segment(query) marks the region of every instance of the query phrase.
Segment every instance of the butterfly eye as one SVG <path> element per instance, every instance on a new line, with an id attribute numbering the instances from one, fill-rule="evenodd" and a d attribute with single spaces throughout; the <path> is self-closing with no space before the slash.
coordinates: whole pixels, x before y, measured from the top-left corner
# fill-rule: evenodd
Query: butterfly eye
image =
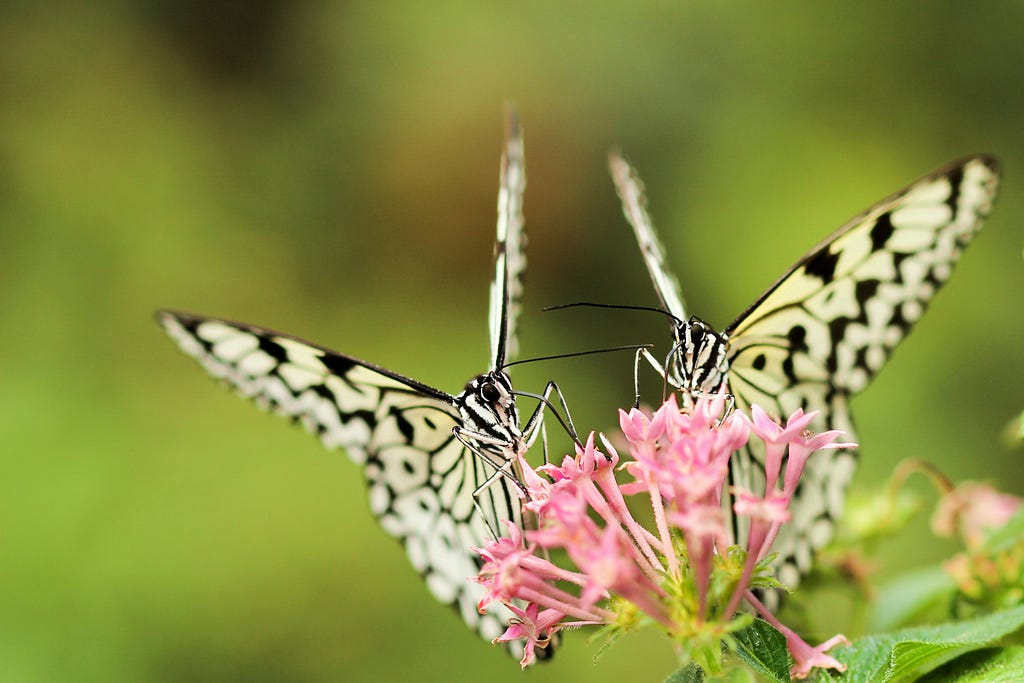
<path id="1" fill-rule="evenodd" d="M 485 383 L 480 388 L 480 396 L 489 403 L 497 403 L 501 396 L 500 393 L 493 383 Z"/>

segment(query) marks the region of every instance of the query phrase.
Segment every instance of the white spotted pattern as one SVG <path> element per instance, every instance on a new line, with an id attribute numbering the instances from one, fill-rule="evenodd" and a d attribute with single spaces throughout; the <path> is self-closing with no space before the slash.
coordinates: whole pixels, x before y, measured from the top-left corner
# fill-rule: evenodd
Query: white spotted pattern
<path id="1" fill-rule="evenodd" d="M 961 159 L 919 180 L 852 219 L 799 260 L 721 334 L 728 363 L 728 386 L 741 409 L 756 404 L 778 419 L 800 408 L 822 412 L 810 428 L 816 431 L 831 428 L 845 431 L 849 440 L 855 440 L 848 399 L 865 388 L 921 315 L 990 211 L 998 186 L 998 163 L 991 157 L 979 155 Z M 845 491 L 856 466 L 856 452 L 848 450 L 810 459 L 792 507 L 793 519 L 772 547 L 779 552 L 778 575 L 783 582 L 794 586 L 811 567 L 813 552 L 828 543 L 843 509 Z M 665 266 L 664 252 L 651 224 L 635 171 L 619 157 L 613 157 L 611 167 L 627 218 L 636 234 L 657 292 L 667 310 L 681 321 L 687 320 L 675 279 Z M 746 487 L 763 487 L 762 454 L 749 448 L 745 458 L 734 458 L 731 482 Z M 680 325 L 684 330 L 698 319 Z"/>
<path id="2" fill-rule="evenodd" d="M 491 362 L 489 371 L 471 379 L 462 392 L 454 396 L 383 368 L 285 334 L 250 325 L 172 311 L 158 311 L 157 320 L 185 353 L 195 358 L 208 373 L 259 405 L 303 425 L 330 449 L 342 448 L 364 470 L 370 508 L 384 530 L 402 542 L 413 568 L 422 575 L 431 593 L 441 602 L 453 606 L 470 627 L 489 640 L 501 634 L 512 613 L 499 604 L 482 616 L 476 608 L 485 590 L 468 579 L 478 573 L 479 560 L 471 548 L 481 547 L 492 538 L 492 529 L 503 533 L 506 519 L 522 526 L 518 491 L 509 477 L 501 477 L 481 492 L 474 506 L 474 491 L 494 473 L 493 463 L 503 463 L 524 450 L 529 436 L 522 434 L 511 384 L 502 368 L 514 350 L 514 332 L 525 267 L 522 200 L 525 184 L 522 137 L 516 119 L 512 115 L 502 165 L 495 275 L 491 290 Z M 455 430 L 478 451 L 474 453 L 456 437 Z M 522 646 L 514 643 L 509 649 L 520 656 Z"/>

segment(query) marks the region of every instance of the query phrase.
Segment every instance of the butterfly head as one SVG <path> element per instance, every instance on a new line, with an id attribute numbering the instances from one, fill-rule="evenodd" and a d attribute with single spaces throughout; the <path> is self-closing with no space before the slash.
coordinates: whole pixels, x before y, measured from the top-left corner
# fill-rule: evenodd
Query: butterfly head
<path id="1" fill-rule="evenodd" d="M 696 317 L 692 317 L 687 321 L 679 324 L 674 328 L 675 343 L 668 361 L 669 379 L 675 387 L 689 396 L 716 392 L 726 380 L 729 368 L 727 352 L 727 338 Z"/>
<path id="2" fill-rule="evenodd" d="M 468 382 L 465 388 L 456 399 L 457 405 L 463 417 L 465 430 L 485 436 L 490 441 L 511 445 L 518 443 L 522 439 L 516 402 L 509 376 L 503 370 L 496 370 L 475 377 Z"/>

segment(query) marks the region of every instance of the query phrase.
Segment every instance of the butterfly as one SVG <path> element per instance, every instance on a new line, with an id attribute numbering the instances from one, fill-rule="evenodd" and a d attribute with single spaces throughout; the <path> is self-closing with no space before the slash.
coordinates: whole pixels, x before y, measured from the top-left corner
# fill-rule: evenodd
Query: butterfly
<path id="1" fill-rule="evenodd" d="M 412 564 L 437 600 L 455 608 L 470 628 L 489 640 L 501 634 L 512 613 L 500 604 L 479 615 L 476 604 L 485 591 L 467 579 L 478 573 L 479 561 L 473 550 L 505 530 L 504 520 L 523 526 L 513 457 L 526 452 L 538 432 L 548 395 L 558 387 L 550 383 L 541 398 L 536 410 L 521 428 L 514 388 L 504 368 L 518 349 L 516 331 L 526 262 L 522 203 L 525 184 L 523 140 L 517 117 L 511 112 L 501 166 L 494 276 L 490 290 L 490 364 L 487 371 L 470 379 L 461 392 L 453 395 L 387 369 L 292 336 L 248 324 L 168 310 L 157 311 L 157 320 L 176 343 L 211 375 L 262 406 L 302 424 L 329 449 L 342 448 L 364 471 L 371 510 L 384 530 L 401 541 Z"/>
<path id="2" fill-rule="evenodd" d="M 686 400 L 726 385 L 741 410 L 756 404 L 778 420 L 798 409 L 820 411 L 811 430 L 839 429 L 855 442 L 849 399 L 865 388 L 923 313 L 990 212 L 999 183 L 999 164 L 992 156 L 975 155 L 952 162 L 881 201 L 848 222 L 804 255 L 721 333 L 686 311 L 678 281 L 668 268 L 664 248 L 654 230 L 642 184 L 635 170 L 620 156 L 613 154 L 609 160 L 612 177 L 662 306 L 674 318 L 672 351 L 663 365 L 645 351 L 645 357 Z M 791 508 L 792 520 L 775 542 L 777 576 L 784 584 L 795 586 L 811 567 L 814 552 L 830 542 L 843 509 L 845 490 L 853 476 L 857 457 L 855 450 L 842 450 L 827 458 L 810 458 Z M 732 459 L 730 483 L 755 490 L 764 485 L 762 455 L 748 447 L 744 456 Z M 745 530 L 736 528 L 739 539 Z"/>

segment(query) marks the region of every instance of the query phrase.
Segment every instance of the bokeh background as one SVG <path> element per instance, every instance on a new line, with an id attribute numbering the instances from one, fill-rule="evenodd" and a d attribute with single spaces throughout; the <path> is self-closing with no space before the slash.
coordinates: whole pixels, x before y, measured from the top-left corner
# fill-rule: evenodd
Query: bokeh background
<path id="1" fill-rule="evenodd" d="M 543 355 L 627 343 L 668 341 L 666 325 L 654 315 L 599 311 L 539 312 L 546 305 L 582 300 L 651 305 L 656 301 L 605 169 L 605 152 L 617 145 L 638 165 L 691 309 L 722 327 L 806 249 L 849 217 L 946 161 L 975 150 L 996 153 L 1005 163 L 1005 184 L 996 212 L 931 311 L 870 389 L 855 402 L 864 457 L 857 488 L 877 488 L 901 457 L 926 456 L 956 478 L 986 478 L 1024 494 L 1020 452 L 1002 446 L 998 433 L 1021 405 L 1024 183 L 1024 6 L 1003 4 L 633 3 L 153 2 L 6 4 L 0 13 L 0 675 L 3 681 L 139 681 L 521 680 L 517 665 L 476 638 L 424 591 L 399 546 L 380 532 L 366 510 L 360 472 L 346 458 L 214 386 L 151 322 L 154 308 L 168 306 L 244 320 L 292 332 L 456 392 L 486 361 L 486 312 L 504 103 L 517 103 L 527 136 L 529 268 L 521 337 L 525 355 Z M 522 366 L 514 371 L 520 388 L 540 388 L 549 376 L 560 380 L 583 428 L 609 429 L 631 394 L 631 358 L 620 354 Z M 598 660 L 583 634 L 569 634 L 555 662 L 524 675 L 534 681 L 659 680 L 672 669 L 673 655 L 657 633 L 629 637 Z M 951 552 L 919 523 L 880 551 L 884 576 Z M 838 597 L 823 606 L 829 616 L 844 610 Z M 826 618 L 820 636 L 843 628 Z"/>

